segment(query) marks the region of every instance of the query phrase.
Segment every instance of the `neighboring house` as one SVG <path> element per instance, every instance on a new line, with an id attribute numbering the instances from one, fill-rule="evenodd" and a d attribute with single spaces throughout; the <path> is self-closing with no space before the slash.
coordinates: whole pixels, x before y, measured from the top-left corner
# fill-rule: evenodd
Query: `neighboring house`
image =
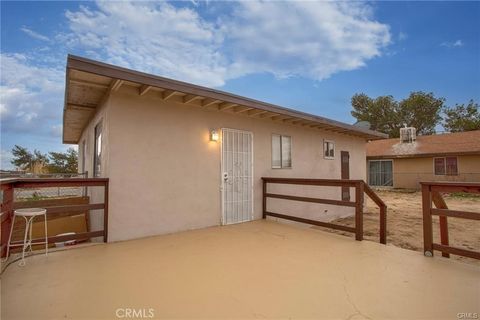
<path id="1" fill-rule="evenodd" d="M 406 188 L 419 189 L 419 181 L 480 181 L 480 130 L 464 132 L 434 135 L 413 137 L 406 136 L 402 139 L 397 138 L 372 141 L 367 144 L 368 182 L 371 186 L 382 186 L 398 188 Z"/>
<path id="2" fill-rule="evenodd" d="M 89 177 L 106 177 L 110 178 L 109 199 L 109 241 L 113 241 L 258 219 L 262 217 L 262 176 L 299 178 L 366 179 L 366 140 L 385 138 L 384 134 L 339 122 L 220 91 L 126 69 L 74 56 L 68 56 L 63 129 L 63 143 L 79 144 L 79 171 L 89 171 Z M 290 213 L 295 210 L 307 218 L 329 220 L 354 213 L 353 208 L 297 203 L 283 204 L 281 199 L 269 199 L 269 205 L 276 206 L 279 213 Z M 339 187 L 305 188 L 304 193 L 339 199 L 350 199 L 349 189 L 342 193 Z M 90 221 L 93 229 L 101 227 L 101 220 L 92 212 Z M 91 191 L 92 203 L 98 195 Z"/>

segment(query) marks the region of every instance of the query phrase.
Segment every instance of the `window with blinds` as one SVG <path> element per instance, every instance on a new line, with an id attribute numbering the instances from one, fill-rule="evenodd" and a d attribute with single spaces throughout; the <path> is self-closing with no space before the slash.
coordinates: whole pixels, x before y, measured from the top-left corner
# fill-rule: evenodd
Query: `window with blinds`
<path id="1" fill-rule="evenodd" d="M 291 157 L 292 149 L 292 140 L 290 136 L 279 135 L 274 133 L 272 136 L 272 168 L 292 168 L 292 155 Z"/>
<path id="2" fill-rule="evenodd" d="M 328 140 L 324 140 L 324 158 L 329 159 L 334 159 L 335 155 L 335 145 L 333 141 Z"/>
<path id="3" fill-rule="evenodd" d="M 434 158 L 434 174 L 437 175 L 458 175 L 458 172 L 457 157 L 437 157 L 439 158 Z"/>

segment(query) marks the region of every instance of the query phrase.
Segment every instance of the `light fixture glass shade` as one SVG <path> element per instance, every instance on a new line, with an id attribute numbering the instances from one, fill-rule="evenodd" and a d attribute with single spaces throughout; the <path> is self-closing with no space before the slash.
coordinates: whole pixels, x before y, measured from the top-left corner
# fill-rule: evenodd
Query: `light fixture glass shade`
<path id="1" fill-rule="evenodd" d="M 210 135 L 210 140 L 213 141 L 218 141 L 219 139 L 219 133 L 215 130 L 211 130 Z"/>

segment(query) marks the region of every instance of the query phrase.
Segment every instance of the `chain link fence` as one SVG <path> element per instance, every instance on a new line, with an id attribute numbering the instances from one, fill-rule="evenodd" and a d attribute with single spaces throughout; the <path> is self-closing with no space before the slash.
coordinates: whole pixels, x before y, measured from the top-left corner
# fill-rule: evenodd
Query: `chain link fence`
<path id="1" fill-rule="evenodd" d="M 58 198 L 77 197 L 86 196 L 87 192 L 87 187 L 52 187 L 50 188 L 16 188 L 14 192 L 14 201 L 41 200 L 43 199 Z M 45 174 L 36 174 L 20 173 L 16 174 L 10 173 L 0 175 L 0 179 L 23 178 L 39 178 L 46 179 L 50 178 L 53 179 L 86 178 L 88 173 L 84 173 L 67 173 Z"/>

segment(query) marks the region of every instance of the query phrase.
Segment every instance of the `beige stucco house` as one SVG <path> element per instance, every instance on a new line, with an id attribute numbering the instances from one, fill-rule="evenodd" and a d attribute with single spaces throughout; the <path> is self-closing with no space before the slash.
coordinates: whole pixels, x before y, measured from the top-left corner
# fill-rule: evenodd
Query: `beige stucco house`
<path id="1" fill-rule="evenodd" d="M 416 189 L 420 189 L 420 181 L 455 181 L 476 182 L 480 181 L 480 130 L 473 131 L 423 136 L 419 136 L 414 139 L 401 140 L 397 138 L 372 141 L 367 144 L 367 160 L 368 182 L 371 186 Z"/>
<path id="2" fill-rule="evenodd" d="M 63 143 L 79 144 L 79 171 L 88 171 L 88 177 L 108 177 L 110 181 L 109 210 L 109 242 L 224 224 L 228 224 L 258 219 L 262 217 L 262 190 L 261 177 L 332 178 L 366 179 L 366 141 L 383 138 L 383 134 L 321 117 L 285 108 L 224 92 L 114 66 L 70 55 L 67 62 L 63 133 Z M 353 208 L 344 208 L 315 204 L 284 204 L 281 199 L 271 199 L 278 212 L 295 214 L 326 221 L 353 213 Z M 351 196 L 335 187 L 318 189 L 304 187 L 303 194 L 315 194 L 336 199 Z M 91 212 L 91 228 L 102 223 Z M 90 193 L 93 202 L 98 196 L 93 189 Z"/>

